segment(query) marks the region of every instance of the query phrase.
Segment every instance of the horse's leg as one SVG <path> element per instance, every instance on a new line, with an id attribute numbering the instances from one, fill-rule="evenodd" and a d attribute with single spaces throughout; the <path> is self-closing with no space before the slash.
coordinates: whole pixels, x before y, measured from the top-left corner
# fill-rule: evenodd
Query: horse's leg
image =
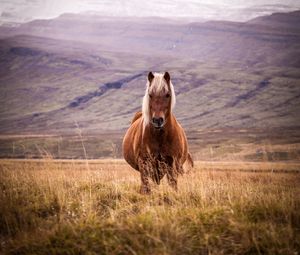
<path id="1" fill-rule="evenodd" d="M 167 179 L 170 186 L 176 191 L 178 190 L 177 183 L 178 172 L 176 168 L 176 165 L 172 157 L 167 157 L 166 161 L 167 161 L 166 167 Z"/>
<path id="2" fill-rule="evenodd" d="M 177 179 L 178 175 L 176 173 L 175 169 L 174 169 L 170 167 L 168 167 L 167 178 L 169 185 L 176 191 L 178 190 L 177 183 Z"/>
<path id="3" fill-rule="evenodd" d="M 166 163 L 161 161 L 157 161 L 156 163 L 156 167 L 154 167 L 152 173 L 151 171 L 152 175 L 152 177 L 151 175 L 153 182 L 154 182 L 158 185 L 159 185 L 161 180 L 164 176 L 166 172 Z"/>
<path id="4" fill-rule="evenodd" d="M 140 159 L 138 163 L 139 167 L 140 175 L 141 173 L 141 184 L 140 193 L 143 194 L 149 194 L 151 191 L 149 180 L 150 173 L 151 169 L 151 165 L 149 161 L 148 163 L 148 160 L 142 159 Z"/>

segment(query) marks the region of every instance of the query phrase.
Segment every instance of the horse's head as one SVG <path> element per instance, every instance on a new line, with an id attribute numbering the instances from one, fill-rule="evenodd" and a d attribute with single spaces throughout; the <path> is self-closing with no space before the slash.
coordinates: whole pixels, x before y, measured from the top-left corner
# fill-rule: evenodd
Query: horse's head
<path id="1" fill-rule="evenodd" d="M 155 128 L 159 129 L 163 127 L 168 119 L 175 104 L 175 95 L 173 86 L 171 82 L 170 76 L 168 72 L 163 73 L 165 74 L 155 73 L 149 72 L 147 86 L 146 91 L 143 102 L 143 110 L 144 126 L 150 124 L 154 126 Z"/>

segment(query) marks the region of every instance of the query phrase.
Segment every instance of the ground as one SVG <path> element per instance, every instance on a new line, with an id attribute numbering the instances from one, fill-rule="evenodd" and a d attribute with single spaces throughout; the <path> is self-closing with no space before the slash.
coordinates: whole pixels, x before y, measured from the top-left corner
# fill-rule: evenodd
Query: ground
<path id="1" fill-rule="evenodd" d="M 165 181 L 159 186 L 153 185 L 153 193 L 149 195 L 142 195 L 138 192 L 140 183 L 139 174 L 121 160 L 80 160 L 0 160 L 0 253 L 9 254 L 299 254 L 300 246 L 300 179 L 298 163 L 250 163 L 243 162 L 227 163 L 197 162 L 194 171 L 179 178 L 179 192 L 172 191 Z"/>

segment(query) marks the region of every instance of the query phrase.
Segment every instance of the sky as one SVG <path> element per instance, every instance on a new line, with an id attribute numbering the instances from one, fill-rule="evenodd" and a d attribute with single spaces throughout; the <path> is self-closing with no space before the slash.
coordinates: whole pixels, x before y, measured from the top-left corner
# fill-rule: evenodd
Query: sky
<path id="1" fill-rule="evenodd" d="M 0 24 L 12 22 L 27 22 L 36 19 L 47 19 L 56 17 L 64 13 L 70 13 L 93 12 L 106 16 L 152 16 L 185 18 L 189 17 L 210 20 L 221 20 L 244 21 L 254 18 L 258 16 L 267 15 L 276 12 L 286 12 L 300 9 L 300 0 L 221 0 L 150 0 L 146 1 L 140 0 L 0 0 Z"/>

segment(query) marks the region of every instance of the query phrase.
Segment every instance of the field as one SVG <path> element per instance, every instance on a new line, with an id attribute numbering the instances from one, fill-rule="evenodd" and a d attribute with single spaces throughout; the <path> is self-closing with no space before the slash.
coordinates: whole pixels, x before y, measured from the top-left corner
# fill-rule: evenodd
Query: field
<path id="1" fill-rule="evenodd" d="M 299 254 L 300 246 L 300 163 L 286 163 L 281 165 L 277 163 L 255 163 L 237 162 L 233 165 L 220 162 L 197 162 L 193 172 L 179 178 L 179 192 L 172 191 L 164 180 L 161 186 L 153 186 L 153 193 L 148 196 L 139 194 L 139 174 L 121 160 L 4 160 L 0 161 L 0 238 L 1 246 L 0 253 L 7 254 Z"/>

